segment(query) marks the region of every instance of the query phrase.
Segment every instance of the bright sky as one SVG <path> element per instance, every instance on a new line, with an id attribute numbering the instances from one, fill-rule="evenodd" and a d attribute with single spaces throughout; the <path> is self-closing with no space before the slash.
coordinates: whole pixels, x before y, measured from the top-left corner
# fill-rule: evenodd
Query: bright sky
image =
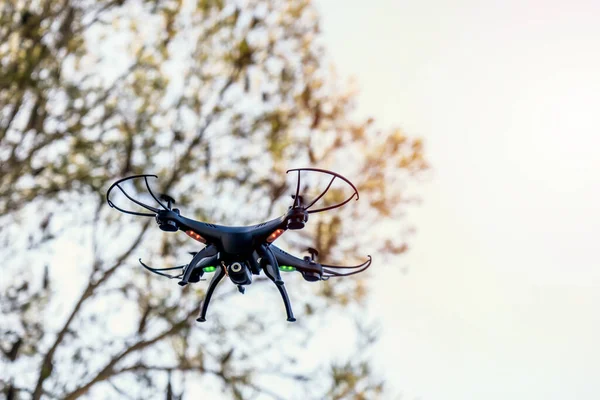
<path id="1" fill-rule="evenodd" d="M 433 171 L 431 182 L 421 189 L 424 205 L 410 212 L 410 219 L 418 228 L 410 254 L 402 259 L 402 266 L 410 266 L 407 276 L 381 264 L 371 308 L 383 319 L 384 334 L 376 350 L 377 361 L 396 394 L 403 394 L 403 399 L 443 400 L 466 399 L 600 399 L 600 248 L 598 241 L 600 186 L 600 1 L 399 1 L 319 0 L 326 42 L 335 65 L 342 75 L 356 77 L 360 88 L 360 113 L 374 116 L 384 126 L 401 126 L 410 134 L 424 136 Z"/>

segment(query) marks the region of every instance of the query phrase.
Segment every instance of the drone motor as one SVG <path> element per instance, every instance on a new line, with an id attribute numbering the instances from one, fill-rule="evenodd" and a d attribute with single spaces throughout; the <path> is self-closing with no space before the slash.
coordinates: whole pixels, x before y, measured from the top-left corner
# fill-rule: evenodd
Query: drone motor
<path id="1" fill-rule="evenodd" d="M 304 228 L 305 224 L 308 220 L 308 212 L 303 208 L 299 207 L 295 207 L 291 209 L 291 214 L 288 220 L 287 224 L 287 228 L 291 230 L 298 230 Z"/>
<path id="2" fill-rule="evenodd" d="M 175 232 L 179 229 L 178 228 L 175 222 L 171 220 L 166 220 L 168 221 L 160 221 L 159 223 L 159 227 L 162 231 L 169 232 Z"/>

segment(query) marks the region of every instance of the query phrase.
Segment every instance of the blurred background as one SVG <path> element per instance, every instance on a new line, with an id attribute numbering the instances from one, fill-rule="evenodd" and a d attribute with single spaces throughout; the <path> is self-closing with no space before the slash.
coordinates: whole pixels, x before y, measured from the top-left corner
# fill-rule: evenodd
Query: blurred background
<path id="1" fill-rule="evenodd" d="M 600 159 L 598 155 L 600 124 L 600 55 L 596 50 L 600 45 L 600 3 L 591 1 L 559 2 L 554 1 L 422 2 L 382 1 L 375 4 L 351 1 L 342 8 L 334 1 L 317 2 L 322 11 L 324 32 L 331 55 L 343 76 L 356 76 L 360 94 L 359 113 L 374 116 L 384 127 L 399 124 L 405 131 L 424 137 L 432 179 L 420 188 L 424 203 L 407 214 L 417 228 L 412 247 L 400 264 L 410 269 L 405 277 L 397 269 L 374 277 L 372 303 L 374 312 L 382 317 L 385 330 L 375 350 L 391 385 L 406 398 L 439 399 L 559 399 L 566 398 L 593 399 L 599 397 L 600 327 L 600 259 L 596 237 L 600 221 Z"/>
<path id="2" fill-rule="evenodd" d="M 0 3 L 0 253 L 4 259 L 0 281 L 0 389 L 6 398 L 156 398 L 411 399 L 598 398 L 600 272 L 594 232 L 600 221 L 597 140 L 600 72 L 600 7 L 596 2 L 416 2 L 254 1 L 64 1 Z M 158 268 L 186 263 L 197 246 L 184 234 L 163 234 L 142 218 L 129 218 L 108 208 L 103 198 L 109 185 L 121 176 L 154 172 L 161 178 L 152 184 L 176 197 L 184 215 L 222 224 L 251 224 L 278 215 L 288 207 L 291 181 L 284 170 L 300 166 L 327 167 L 352 179 L 362 196 L 336 213 L 312 217 L 306 231 L 285 233 L 276 244 L 299 255 L 316 246 L 324 263 L 355 263 L 371 253 L 374 267 L 361 276 L 311 284 L 292 274 L 284 274 L 298 323 L 286 323 L 278 293 L 263 280 L 256 280 L 243 297 L 227 282 L 220 284 L 204 325 L 194 322 L 207 282 L 181 287 L 141 270 L 138 257 Z"/>

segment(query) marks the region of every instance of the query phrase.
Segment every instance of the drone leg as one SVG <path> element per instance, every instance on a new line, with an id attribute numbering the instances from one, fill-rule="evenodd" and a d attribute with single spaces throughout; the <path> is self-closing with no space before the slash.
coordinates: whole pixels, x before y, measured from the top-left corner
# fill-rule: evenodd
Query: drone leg
<path id="1" fill-rule="evenodd" d="M 224 267 L 218 266 L 216 269 L 215 274 L 209 286 L 207 293 L 203 302 L 200 314 L 196 321 L 201 322 L 206 322 L 206 315 L 209 303 L 212 295 L 216 287 L 221 280 L 225 275 Z"/>
<path id="2" fill-rule="evenodd" d="M 200 251 L 201 252 L 196 253 L 188 265 L 185 269 L 183 278 L 177 283 L 181 286 L 187 285 L 190 281 L 193 273 L 200 268 L 199 275 L 202 276 L 202 271 L 201 269 L 207 266 L 212 265 L 218 261 L 216 255 L 209 254 L 213 246 L 209 246 Z"/>
<path id="3" fill-rule="evenodd" d="M 250 267 L 252 273 L 259 276 L 261 268 L 260 265 L 256 260 L 260 257 L 256 251 L 254 251 L 249 259 Z"/>
<path id="4" fill-rule="evenodd" d="M 295 322 L 297 320 L 296 319 L 293 314 L 290 301 L 285 287 L 283 284 L 279 285 L 280 284 L 276 284 L 276 286 L 282 296 L 286 311 L 287 317 L 287 321 L 291 322 Z M 269 278 L 275 282 L 274 280 L 269 277 Z"/>
<path id="5" fill-rule="evenodd" d="M 281 278 L 279 270 L 279 266 L 275 257 L 270 249 L 266 245 L 262 245 L 260 248 L 261 264 L 268 278 L 272 280 L 277 285 L 283 285 L 284 283 Z"/>

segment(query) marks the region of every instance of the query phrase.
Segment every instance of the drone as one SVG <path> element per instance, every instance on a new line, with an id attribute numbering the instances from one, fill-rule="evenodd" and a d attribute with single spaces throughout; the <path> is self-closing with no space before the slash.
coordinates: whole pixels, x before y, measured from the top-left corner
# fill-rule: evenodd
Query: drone
<path id="1" fill-rule="evenodd" d="M 279 272 L 299 272 L 306 281 L 313 282 L 357 274 L 370 267 L 372 260 L 371 256 L 361 264 L 353 266 L 340 266 L 317 263 L 318 250 L 308 248 L 309 256 L 299 258 L 288 253 L 275 246 L 273 242 L 288 230 L 299 230 L 304 228 L 310 214 L 331 210 L 343 206 L 354 198 L 359 199 L 358 190 L 348 179 L 336 173 L 327 170 L 314 168 L 297 168 L 289 170 L 285 173 L 297 172 L 296 194 L 292 195 L 293 203 L 282 216 L 256 225 L 246 226 L 227 226 L 217 225 L 184 217 L 178 208 L 172 208 L 176 201 L 168 194 L 155 195 L 149 185 L 148 178 L 159 178 L 155 175 L 146 174 L 130 176 L 119 180 L 111 185 L 106 194 L 106 199 L 109 206 L 127 214 L 154 218 L 160 229 L 166 232 L 182 231 L 191 238 L 205 245 L 202 249 L 196 252 L 190 252 L 192 259 L 188 264 L 174 267 L 162 268 L 152 268 L 138 259 L 143 267 L 153 273 L 172 279 L 179 279 L 179 286 L 200 282 L 205 274 L 214 273 L 201 308 L 197 322 L 205 322 L 210 300 L 219 282 L 226 276 L 236 285 L 240 293 L 245 294 L 245 286 L 252 284 L 252 275 L 260 275 L 261 270 L 275 284 L 283 300 L 288 321 L 292 322 L 296 321 L 284 283 Z M 300 192 L 300 178 L 303 171 L 331 176 L 329 183 L 323 192 L 307 204 Z M 349 197 L 338 203 L 311 209 L 329 190 L 337 178 L 352 188 L 353 192 Z M 149 206 L 129 195 L 121 186 L 124 182 L 143 178 L 147 191 L 161 208 Z M 114 188 L 118 188 L 128 200 L 151 212 L 139 212 L 126 210 L 115 205 L 109 196 Z M 176 275 L 164 272 L 182 270 Z"/>

